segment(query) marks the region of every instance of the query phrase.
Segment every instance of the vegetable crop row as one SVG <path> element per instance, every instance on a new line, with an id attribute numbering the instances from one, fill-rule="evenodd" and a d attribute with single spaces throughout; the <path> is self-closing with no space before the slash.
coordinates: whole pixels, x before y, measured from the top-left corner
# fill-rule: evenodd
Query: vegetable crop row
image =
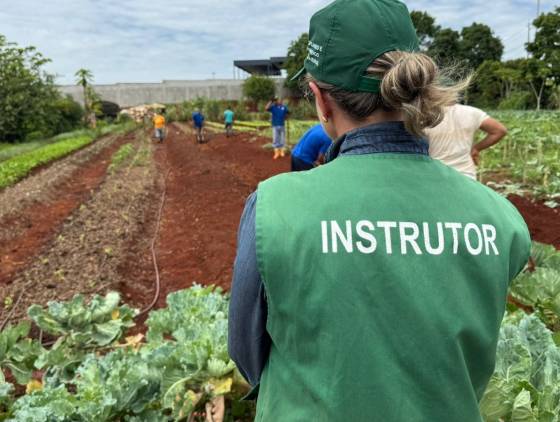
<path id="1" fill-rule="evenodd" d="M 91 131 L 81 131 L 74 136 L 67 137 L 63 135 L 56 138 L 56 142 L 41 147 L 15 156 L 0 163 L 0 189 L 13 185 L 26 176 L 34 169 L 41 166 L 68 155 L 77 150 L 91 143 L 99 136 L 111 133 L 119 134 L 128 132 L 135 127 L 130 124 L 107 126 L 99 130 Z"/>

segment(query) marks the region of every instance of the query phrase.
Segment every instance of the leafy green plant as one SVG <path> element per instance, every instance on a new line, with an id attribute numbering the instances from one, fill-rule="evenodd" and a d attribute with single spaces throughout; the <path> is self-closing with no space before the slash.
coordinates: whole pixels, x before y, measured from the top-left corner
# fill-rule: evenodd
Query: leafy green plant
<path id="1" fill-rule="evenodd" d="M 31 379 L 34 368 L 34 363 L 37 357 L 44 351 L 39 343 L 28 338 L 31 326 L 29 322 L 23 322 L 15 326 L 9 326 L 0 333 L 0 375 L 4 369 L 9 371 L 16 380 L 18 384 L 23 385 L 27 384 Z M 1 374 L 0 377 L 0 385 L 6 382 Z M 0 388 L 0 390 L 6 391 L 6 385 Z"/>
<path id="2" fill-rule="evenodd" d="M 540 267 L 551 268 L 560 271 L 560 252 L 556 250 L 554 246 L 544 244 L 537 242 L 533 242 L 532 246 L 531 257 L 535 266 Z"/>
<path id="3" fill-rule="evenodd" d="M 85 303 L 85 298 L 81 295 L 75 296 L 71 301 L 64 303 L 50 302 L 47 310 L 35 304 L 29 308 L 28 315 L 38 327 L 48 334 L 59 337 L 51 349 L 40 355 L 34 365 L 39 369 L 46 370 L 46 377 L 49 382 L 55 383 L 72 379 L 76 370 L 82 362 L 88 352 L 95 351 L 112 345 L 120 340 L 128 328 L 134 326 L 133 319 L 138 312 L 125 305 L 119 307 L 120 297 L 117 293 L 111 292 L 104 298 L 95 295 L 89 304 Z"/>
<path id="4" fill-rule="evenodd" d="M 482 414 L 486 422 L 499 422 L 543 421 L 558 422 L 560 413 L 560 350 L 554 342 L 552 334 L 536 316 L 523 316 L 518 322 L 514 322 L 506 320 L 501 328 L 497 351 L 496 367 L 486 392 L 480 404 Z"/>
<path id="5" fill-rule="evenodd" d="M 113 172 L 133 153 L 134 149 L 132 144 L 128 143 L 119 148 L 119 150 L 115 153 L 113 155 L 111 159 L 111 163 L 109 167 L 109 171 Z"/>
<path id="6" fill-rule="evenodd" d="M 125 330 L 133 325 L 132 319 L 136 312 L 125 306 L 119 306 L 119 294 L 111 293 L 104 298 L 96 296 L 88 304 L 81 295 L 66 303 L 51 302 L 47 310 L 33 305 L 28 312 L 33 321 L 48 334 L 60 337 L 51 350 L 38 353 L 27 361 L 29 369 L 35 367 L 44 371 L 43 384 L 39 384 L 14 402 L 11 385 L 0 379 L 0 420 L 19 421 L 71 422 L 78 421 L 110 421 L 151 422 L 193 420 L 193 412 L 204 412 L 208 402 L 227 395 L 229 421 L 254 415 L 254 408 L 232 403 L 249 390 L 227 354 L 227 320 L 228 298 L 218 288 L 194 286 L 190 289 L 168 295 L 168 308 L 151 312 L 148 321 L 147 342 L 142 342 L 142 335 L 126 339 L 125 343 L 119 343 Z M 18 341 L 29 332 L 21 328 L 17 333 Z M 11 331 L 6 336 L 14 337 Z"/>
<path id="7" fill-rule="evenodd" d="M 30 171 L 39 166 L 62 157 L 76 150 L 85 146 L 93 141 L 93 137 L 89 136 L 81 136 L 76 138 L 63 141 L 43 147 L 33 151 L 15 157 L 0 163 L 0 188 L 6 187 L 15 183 L 27 175 Z"/>

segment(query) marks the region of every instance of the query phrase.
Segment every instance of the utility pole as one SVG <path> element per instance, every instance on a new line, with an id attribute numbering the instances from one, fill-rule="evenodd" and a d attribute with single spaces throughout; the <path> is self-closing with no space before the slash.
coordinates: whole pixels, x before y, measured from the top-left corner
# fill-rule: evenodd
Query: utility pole
<path id="1" fill-rule="evenodd" d="M 540 15 L 540 12 L 541 0 L 537 0 L 537 19 Z"/>

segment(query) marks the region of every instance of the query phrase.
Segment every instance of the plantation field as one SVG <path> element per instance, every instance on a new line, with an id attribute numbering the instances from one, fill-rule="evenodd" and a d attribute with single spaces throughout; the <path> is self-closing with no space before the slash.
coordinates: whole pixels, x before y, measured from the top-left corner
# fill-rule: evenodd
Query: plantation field
<path id="1" fill-rule="evenodd" d="M 266 146 L 270 144 L 268 122 L 238 122 L 234 138 L 225 138 L 223 123 L 208 123 L 208 144 L 197 145 L 190 125 L 179 122 L 169 126 L 167 139 L 162 145 L 153 142 L 150 131 L 131 127 L 114 131 L 37 168 L 0 191 L 0 361 L 0 421 L 145 421 L 204 420 L 201 413 L 225 405 L 227 421 L 251 421 L 254 408 L 237 400 L 249 390 L 226 353 L 228 297 L 240 215 L 246 198 L 262 180 L 289 170 L 289 157 L 273 161 Z M 535 243 L 532 262 L 512 285 L 508 312 L 501 330 L 496 370 L 481 406 L 486 421 L 554 420 L 560 412 L 560 256 L 554 248 Z M 506 195 L 514 193 L 528 196 L 511 198 L 528 222 L 534 239 L 560 246 L 560 209 L 553 209 L 558 178 L 558 113 L 491 113 L 510 128 L 510 136 L 499 147 L 483 155 L 482 179 Z M 294 142 L 316 121 L 290 121 L 290 138 Z M 9 158 L 23 160 L 45 147 L 77 139 L 73 135 Z"/>

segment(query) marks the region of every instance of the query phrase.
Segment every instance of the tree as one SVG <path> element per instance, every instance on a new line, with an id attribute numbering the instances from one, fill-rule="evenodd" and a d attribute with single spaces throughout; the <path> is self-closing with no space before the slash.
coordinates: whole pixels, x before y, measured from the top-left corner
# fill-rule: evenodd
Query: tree
<path id="1" fill-rule="evenodd" d="M 477 70 L 473 84 L 469 90 L 469 102 L 484 108 L 493 108 L 498 107 L 503 100 L 508 99 L 515 93 L 528 93 L 528 87 L 523 77 L 520 60 L 514 60 L 503 62 L 488 60 L 483 63 Z"/>
<path id="2" fill-rule="evenodd" d="M 554 11 L 549 13 L 540 15 L 533 23 L 537 30 L 534 41 L 527 44 L 527 50 L 532 54 L 534 58 L 542 61 L 550 68 L 552 77 L 557 85 L 560 85 L 560 7 L 557 7 Z"/>
<path id="3" fill-rule="evenodd" d="M 438 30 L 435 35 L 428 50 L 428 53 L 441 64 L 446 65 L 457 62 L 462 60 L 461 38 L 458 32 L 449 28 Z"/>
<path id="4" fill-rule="evenodd" d="M 53 118 L 52 124 L 54 128 L 54 132 L 57 133 L 69 132 L 79 127 L 84 115 L 84 111 L 80 104 L 75 101 L 71 96 L 67 95 L 66 97 L 61 97 L 54 102 L 54 108 L 52 116 Z"/>
<path id="5" fill-rule="evenodd" d="M 284 66 L 287 72 L 287 79 L 285 83 L 286 87 L 295 91 L 299 91 L 299 81 L 292 81 L 293 76 L 303 67 L 308 51 L 309 36 L 307 33 L 303 33 L 299 38 L 291 43 L 287 53 L 287 59 Z"/>
<path id="6" fill-rule="evenodd" d="M 5 37 L 0 35 L 0 140 L 15 141 L 23 140 L 31 136 L 35 137 L 48 136 L 55 131 L 53 123 L 53 108 L 60 95 L 55 86 L 53 76 L 44 71 L 44 65 L 50 61 L 32 47 L 20 47 L 13 43 L 8 42 Z"/>
<path id="7" fill-rule="evenodd" d="M 486 24 L 475 23 L 462 29 L 461 33 L 460 54 L 463 59 L 467 61 L 468 65 L 473 69 L 477 69 L 483 62 L 488 60 L 495 61 L 500 61 L 504 51 L 504 46 L 502 42 L 498 37 L 494 36 L 491 29 Z"/>
<path id="8" fill-rule="evenodd" d="M 263 76 L 256 75 L 252 75 L 250 78 L 246 79 L 243 85 L 243 94 L 248 98 L 256 103 L 260 101 L 267 101 L 274 97 L 276 89 L 275 84 L 273 80 Z"/>
<path id="9" fill-rule="evenodd" d="M 93 81 L 93 74 L 89 69 L 80 68 L 75 74 L 76 80 L 76 84 L 82 87 L 83 91 L 84 104 L 85 116 L 86 121 L 91 119 L 92 108 L 95 100 L 92 96 L 93 90 L 90 85 Z"/>
<path id="10" fill-rule="evenodd" d="M 525 59 L 521 61 L 521 71 L 524 79 L 531 89 L 531 91 L 535 97 L 537 104 L 536 108 L 538 112 L 541 109 L 543 101 L 543 96 L 546 87 L 553 87 L 553 76 L 552 69 L 544 62 L 533 57 L 529 59 Z"/>
<path id="11" fill-rule="evenodd" d="M 411 11 L 411 18 L 414 25 L 419 39 L 421 50 L 428 51 L 431 45 L 434 38 L 438 32 L 442 28 L 435 24 L 435 18 L 434 18 L 426 12 L 416 11 Z"/>

